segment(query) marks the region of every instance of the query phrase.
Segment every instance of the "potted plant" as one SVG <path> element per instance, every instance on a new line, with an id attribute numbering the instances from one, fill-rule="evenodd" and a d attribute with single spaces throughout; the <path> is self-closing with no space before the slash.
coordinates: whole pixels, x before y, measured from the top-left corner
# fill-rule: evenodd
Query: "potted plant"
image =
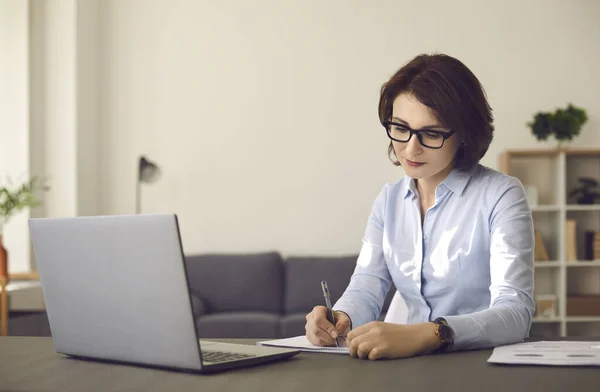
<path id="1" fill-rule="evenodd" d="M 577 196 L 576 200 L 578 204 L 594 204 L 596 200 L 600 200 L 600 192 L 597 191 L 598 183 L 595 179 L 587 177 L 580 177 L 578 180 L 581 185 L 577 188 L 573 189 L 569 194 L 569 197 L 573 197 Z"/>
<path id="2" fill-rule="evenodd" d="M 535 115 L 533 121 L 527 124 L 538 141 L 545 140 L 553 134 L 558 143 L 559 148 L 564 141 L 570 141 L 579 134 L 582 127 L 588 120 L 587 114 L 585 110 L 569 103 L 565 109 L 560 108 L 553 112 L 540 112 Z"/>
<path id="3" fill-rule="evenodd" d="M 8 258 L 6 249 L 4 248 L 2 239 L 3 229 L 13 215 L 28 207 L 33 207 L 41 204 L 35 197 L 35 192 L 37 189 L 46 190 L 49 188 L 38 184 L 38 179 L 34 177 L 28 181 L 13 189 L 5 186 L 0 187 L 0 278 L 7 278 L 8 274 Z"/>

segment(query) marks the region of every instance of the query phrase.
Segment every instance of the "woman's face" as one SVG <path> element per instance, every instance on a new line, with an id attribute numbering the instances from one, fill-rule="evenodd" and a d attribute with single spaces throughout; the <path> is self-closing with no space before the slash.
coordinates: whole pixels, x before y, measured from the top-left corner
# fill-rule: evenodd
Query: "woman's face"
<path id="1" fill-rule="evenodd" d="M 454 166 L 454 159 L 460 144 L 459 136 L 455 134 L 444 141 L 442 148 L 434 149 L 421 145 L 416 135 L 412 135 L 408 142 L 402 142 L 392 141 L 394 151 L 406 174 L 410 177 L 418 179 L 429 179 L 441 182 L 450 172 Z M 404 93 L 394 99 L 391 122 L 406 125 L 414 130 L 426 129 L 447 132 L 451 131 L 442 126 L 429 108 L 418 101 L 414 96 Z"/>

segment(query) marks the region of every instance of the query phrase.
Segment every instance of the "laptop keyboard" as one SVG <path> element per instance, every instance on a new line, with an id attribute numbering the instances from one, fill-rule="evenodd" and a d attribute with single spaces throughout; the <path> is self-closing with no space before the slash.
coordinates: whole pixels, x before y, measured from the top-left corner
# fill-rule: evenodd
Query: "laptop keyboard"
<path id="1" fill-rule="evenodd" d="M 210 351 L 202 350 L 202 356 L 203 362 L 217 363 L 237 360 L 255 357 L 257 356 L 253 354 L 246 354 L 236 353 L 217 351 Z"/>

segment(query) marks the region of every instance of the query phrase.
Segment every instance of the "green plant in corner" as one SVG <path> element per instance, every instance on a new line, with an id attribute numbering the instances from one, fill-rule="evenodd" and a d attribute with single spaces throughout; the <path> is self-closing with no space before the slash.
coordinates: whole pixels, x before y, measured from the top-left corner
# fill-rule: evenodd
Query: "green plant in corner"
<path id="1" fill-rule="evenodd" d="M 0 187 L 0 235 L 2 234 L 4 225 L 8 222 L 13 215 L 28 207 L 34 207 L 40 205 L 40 201 L 35 198 L 35 190 L 43 190 L 45 191 L 49 189 L 47 186 L 40 184 L 38 178 L 34 177 L 28 181 L 13 189 L 9 187 L 5 186 Z"/>
<path id="2" fill-rule="evenodd" d="M 527 123 L 527 125 L 531 130 L 534 135 L 539 141 L 546 140 L 549 136 L 554 135 L 559 144 L 567 140 L 571 140 L 580 133 L 582 127 L 588 120 L 587 114 L 585 110 L 569 103 L 565 109 L 560 108 L 553 112 L 539 112 L 534 117 L 533 122 Z"/>

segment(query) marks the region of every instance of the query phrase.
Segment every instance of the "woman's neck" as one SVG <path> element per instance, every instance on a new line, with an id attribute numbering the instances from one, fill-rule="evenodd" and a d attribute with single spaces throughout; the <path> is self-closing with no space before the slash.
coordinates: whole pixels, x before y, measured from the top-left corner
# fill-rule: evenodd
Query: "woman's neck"
<path id="1" fill-rule="evenodd" d="M 452 164 L 440 172 L 433 176 L 426 178 L 416 180 L 416 184 L 420 199 L 424 201 L 429 202 L 432 204 L 435 199 L 435 192 L 438 185 L 449 175 L 453 168 Z"/>

